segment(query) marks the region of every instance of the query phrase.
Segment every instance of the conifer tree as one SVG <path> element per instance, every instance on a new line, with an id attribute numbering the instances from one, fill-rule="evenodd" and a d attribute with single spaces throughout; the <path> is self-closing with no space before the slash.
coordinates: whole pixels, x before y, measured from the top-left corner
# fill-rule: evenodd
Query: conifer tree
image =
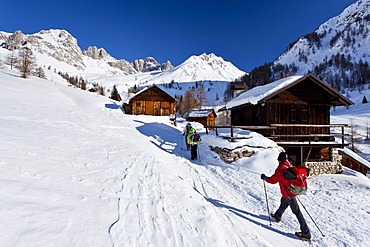
<path id="1" fill-rule="evenodd" d="M 81 90 L 86 90 L 87 84 L 85 80 L 81 78 L 80 81 L 80 86 Z"/>
<path id="2" fill-rule="evenodd" d="M 98 85 L 98 94 L 104 96 L 105 96 L 105 90 L 103 86 L 102 85 Z"/>
<path id="3" fill-rule="evenodd" d="M 366 97 L 367 96 L 364 96 L 362 102 L 364 104 L 368 103 L 368 101 Z"/>
<path id="4" fill-rule="evenodd" d="M 121 97 L 117 90 L 116 85 L 114 85 L 111 93 L 111 97 L 110 98 L 117 101 L 121 101 Z"/>
<path id="5" fill-rule="evenodd" d="M 38 77 L 43 79 L 47 79 L 46 76 L 45 71 L 40 67 L 38 67 L 35 71 L 34 75 Z"/>

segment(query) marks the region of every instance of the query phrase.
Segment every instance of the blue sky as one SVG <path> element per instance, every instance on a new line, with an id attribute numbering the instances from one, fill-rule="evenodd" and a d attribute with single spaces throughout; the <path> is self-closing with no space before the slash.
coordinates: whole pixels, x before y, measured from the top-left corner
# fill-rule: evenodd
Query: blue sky
<path id="1" fill-rule="evenodd" d="M 71 33 L 78 41 L 79 46 L 84 50 L 89 46 L 96 46 L 104 49 L 115 58 L 124 59 L 130 62 L 138 58 L 154 57 L 158 62 L 163 63 L 170 60 L 175 67 L 191 56 L 203 53 L 214 53 L 231 62 L 241 70 L 248 72 L 255 67 L 274 60 L 285 51 L 289 44 L 293 42 L 303 35 L 314 31 L 322 23 L 339 14 L 348 6 L 357 1 L 353 0 L 232 0 L 225 1 L 213 0 L 189 0 L 185 1 L 167 0 L 148 1 L 138 0 L 73 1 L 69 0 L 59 1 L 27 1 L 19 0 L 6 5 L 2 4 L 2 10 L 0 16 L 0 30 L 8 32 L 19 30 L 26 34 L 30 34 L 47 29 L 64 29 Z"/>

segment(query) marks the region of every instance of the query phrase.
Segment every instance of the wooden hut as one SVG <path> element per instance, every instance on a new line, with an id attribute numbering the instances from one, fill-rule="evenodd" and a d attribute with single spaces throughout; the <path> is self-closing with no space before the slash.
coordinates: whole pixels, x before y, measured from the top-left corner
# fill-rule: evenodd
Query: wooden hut
<path id="1" fill-rule="evenodd" d="M 142 114 L 143 115 L 164 116 L 168 116 L 171 114 L 175 114 L 175 108 L 176 100 L 170 95 L 154 84 L 152 87 L 145 88 L 134 95 L 128 99 L 126 101 L 123 106 L 125 113 L 129 114 L 138 115 Z"/>
<path id="2" fill-rule="evenodd" d="M 330 147 L 344 147 L 344 140 L 340 143 L 334 141 L 334 137 L 330 131 L 333 128 L 340 128 L 339 132 L 343 134 L 343 129 L 346 125 L 330 125 L 330 108 L 338 106 L 348 106 L 353 105 L 352 101 L 345 97 L 316 77 L 311 74 L 304 76 L 292 76 L 261 86 L 253 88 L 241 94 L 241 95 L 227 103 L 226 108 L 231 111 L 231 125 L 236 126 L 267 126 L 271 129 L 256 130 L 262 134 L 273 139 L 289 153 L 291 158 L 295 159 L 295 162 L 312 161 L 319 161 L 323 156 L 324 149 L 329 147 L 328 156 L 333 161 L 333 157 Z"/>
<path id="3" fill-rule="evenodd" d="M 214 110 L 215 109 L 192 109 L 188 114 L 186 118 L 187 121 L 192 122 L 190 121 L 198 122 L 204 125 L 205 126 L 214 126 L 215 124 L 215 120 L 217 116 Z"/>

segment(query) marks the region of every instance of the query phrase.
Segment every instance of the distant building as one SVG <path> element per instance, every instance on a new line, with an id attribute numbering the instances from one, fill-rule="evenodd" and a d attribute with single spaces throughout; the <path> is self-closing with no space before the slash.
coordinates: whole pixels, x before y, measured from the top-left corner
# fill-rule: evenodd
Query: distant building
<path id="1" fill-rule="evenodd" d="M 247 85 L 245 84 L 234 84 L 231 86 L 231 90 L 232 92 L 233 98 L 235 98 L 241 94 L 242 93 L 248 90 L 249 89 Z"/>
<path id="2" fill-rule="evenodd" d="M 192 121 L 201 123 L 202 124 L 205 126 L 213 126 L 215 125 L 215 121 L 217 116 L 214 110 L 215 109 L 193 109 L 187 114 L 186 119 L 187 121 L 192 122 Z"/>
<path id="3" fill-rule="evenodd" d="M 176 99 L 163 90 L 154 84 L 152 87 L 145 88 L 126 100 L 123 105 L 124 112 L 128 114 L 139 115 L 167 116 L 170 116 L 171 114 L 175 114 Z"/>

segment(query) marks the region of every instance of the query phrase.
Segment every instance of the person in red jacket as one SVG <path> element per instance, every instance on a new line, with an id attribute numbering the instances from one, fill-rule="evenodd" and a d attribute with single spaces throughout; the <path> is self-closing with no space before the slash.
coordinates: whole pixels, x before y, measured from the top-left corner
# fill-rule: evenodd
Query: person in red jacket
<path id="1" fill-rule="evenodd" d="M 283 174 L 285 170 L 293 166 L 289 162 L 287 158 L 287 154 L 285 152 L 281 152 L 278 157 L 279 164 L 274 173 L 271 177 L 267 177 L 265 174 L 261 174 L 261 178 L 268 183 L 273 184 L 279 183 L 280 189 L 282 196 L 280 205 L 278 209 L 275 213 L 271 213 L 270 215 L 278 224 L 281 220 L 281 217 L 289 205 L 293 213 L 296 216 L 299 223 L 301 232 L 296 232 L 296 235 L 301 239 L 311 241 L 311 234 L 308 226 L 302 214 L 297 201 L 296 195 L 290 192 L 289 188 L 291 181 L 284 178 Z"/>

